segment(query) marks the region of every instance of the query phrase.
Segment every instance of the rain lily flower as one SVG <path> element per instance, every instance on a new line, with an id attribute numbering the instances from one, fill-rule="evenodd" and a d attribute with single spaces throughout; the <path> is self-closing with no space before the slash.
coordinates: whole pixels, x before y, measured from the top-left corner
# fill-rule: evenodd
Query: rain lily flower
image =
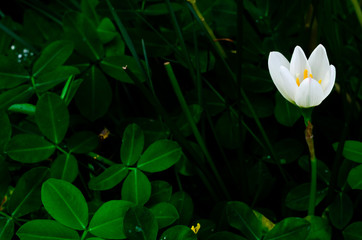
<path id="1" fill-rule="evenodd" d="M 326 51 L 323 45 L 319 44 L 307 59 L 304 52 L 299 46 L 295 47 L 290 63 L 280 52 L 272 52 L 269 54 L 268 65 L 270 74 L 273 81 L 282 96 L 290 102 L 302 108 L 309 108 L 319 105 L 330 93 L 335 83 L 336 71 L 334 66 L 329 64 L 329 62 Z"/>

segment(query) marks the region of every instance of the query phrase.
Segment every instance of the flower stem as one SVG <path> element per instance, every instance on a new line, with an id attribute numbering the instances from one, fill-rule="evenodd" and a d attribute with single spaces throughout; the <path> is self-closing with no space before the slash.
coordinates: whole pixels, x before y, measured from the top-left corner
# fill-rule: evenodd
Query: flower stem
<path id="1" fill-rule="evenodd" d="M 308 212 L 308 216 L 314 216 L 316 199 L 317 178 L 317 160 L 315 156 L 315 151 L 314 146 L 313 135 L 312 131 L 313 127 L 310 121 L 308 121 L 308 124 L 305 131 L 305 137 L 309 150 L 310 154 L 311 166 L 311 177 L 310 194 Z"/>

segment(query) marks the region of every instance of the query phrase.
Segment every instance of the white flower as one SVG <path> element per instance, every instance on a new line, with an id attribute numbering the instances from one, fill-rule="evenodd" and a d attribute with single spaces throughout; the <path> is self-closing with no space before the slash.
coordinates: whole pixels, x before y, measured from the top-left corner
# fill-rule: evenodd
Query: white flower
<path id="1" fill-rule="evenodd" d="M 300 107 L 305 108 L 313 107 L 319 105 L 330 93 L 335 83 L 336 71 L 334 66 L 329 64 L 329 62 L 326 51 L 323 45 L 319 44 L 313 51 L 308 60 L 307 59 L 303 51 L 299 46 L 295 47 L 290 64 L 288 61 L 280 52 L 272 52 L 269 54 L 268 65 L 270 74 L 273 81 L 280 93 L 290 102 Z"/>

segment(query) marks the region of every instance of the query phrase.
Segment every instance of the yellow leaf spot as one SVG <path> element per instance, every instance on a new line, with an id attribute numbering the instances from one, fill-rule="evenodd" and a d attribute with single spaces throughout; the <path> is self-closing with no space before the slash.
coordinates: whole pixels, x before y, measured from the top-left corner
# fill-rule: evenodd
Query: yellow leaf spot
<path id="1" fill-rule="evenodd" d="M 196 227 L 194 226 L 191 227 L 191 229 L 196 235 L 201 227 L 200 223 L 197 223 Z"/>

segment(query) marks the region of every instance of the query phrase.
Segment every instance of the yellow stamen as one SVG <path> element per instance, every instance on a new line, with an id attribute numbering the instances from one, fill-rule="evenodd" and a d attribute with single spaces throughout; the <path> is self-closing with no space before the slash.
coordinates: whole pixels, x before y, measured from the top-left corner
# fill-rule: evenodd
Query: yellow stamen
<path id="1" fill-rule="evenodd" d="M 320 84 L 321 84 L 322 80 L 321 79 L 317 82 Z"/>
<path id="2" fill-rule="evenodd" d="M 304 71 L 304 75 L 303 79 L 309 78 L 308 77 L 308 70 L 306 68 Z"/>
<path id="3" fill-rule="evenodd" d="M 310 78 L 313 78 L 313 76 L 314 75 L 310 74 Z"/>
<path id="4" fill-rule="evenodd" d="M 296 78 L 296 82 L 299 87 L 300 85 L 300 83 L 299 78 Z"/>
<path id="5" fill-rule="evenodd" d="M 191 229 L 195 234 L 197 234 L 201 226 L 200 223 L 197 223 L 196 227 L 192 226 Z"/>

